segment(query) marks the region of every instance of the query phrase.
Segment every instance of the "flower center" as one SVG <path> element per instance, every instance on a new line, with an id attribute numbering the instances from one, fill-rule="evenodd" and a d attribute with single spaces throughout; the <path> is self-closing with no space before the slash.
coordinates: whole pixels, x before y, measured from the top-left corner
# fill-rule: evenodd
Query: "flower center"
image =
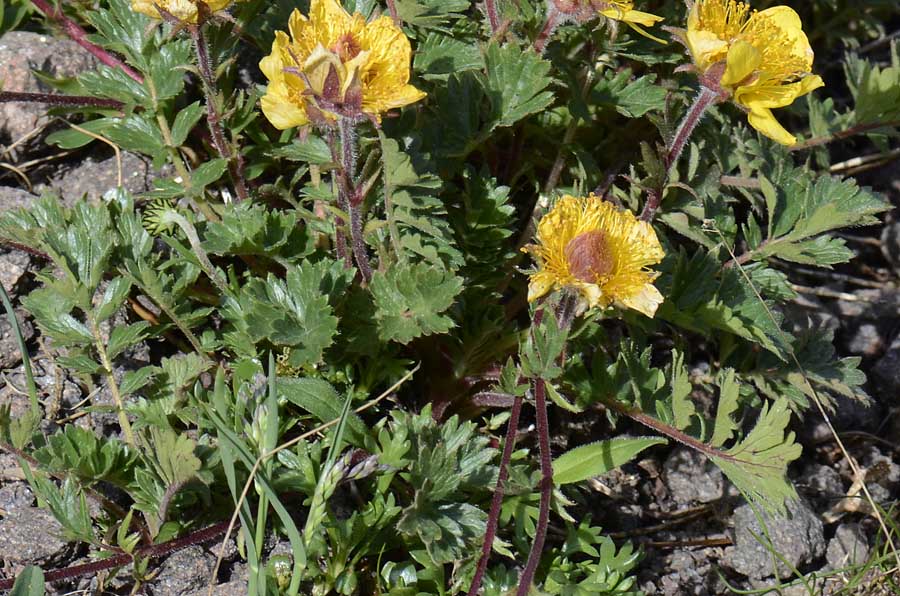
<path id="1" fill-rule="evenodd" d="M 566 245 L 564 252 L 570 273 L 578 280 L 589 283 L 595 283 L 598 278 L 608 275 L 612 272 L 614 265 L 614 258 L 608 241 L 605 234 L 601 231 L 589 231 L 578 235 Z"/>
<path id="2" fill-rule="evenodd" d="M 345 63 L 353 59 L 360 53 L 362 49 L 358 41 L 354 38 L 353 34 L 348 32 L 341 36 L 338 41 L 329 49 L 335 54 Z"/>

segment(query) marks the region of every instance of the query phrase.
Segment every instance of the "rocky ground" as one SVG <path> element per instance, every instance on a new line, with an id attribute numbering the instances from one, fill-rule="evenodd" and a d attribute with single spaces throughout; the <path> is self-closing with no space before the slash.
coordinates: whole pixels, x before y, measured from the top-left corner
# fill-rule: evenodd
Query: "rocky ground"
<path id="1" fill-rule="evenodd" d="M 760 518 L 731 487 L 719 470 L 700 456 L 683 448 L 649 450 L 646 458 L 595 481 L 591 487 L 604 496 L 605 508 L 595 518 L 618 541 L 633 540 L 647 553 L 639 569 L 639 588 L 650 594 L 722 594 L 731 586 L 747 589 L 786 584 L 797 571 L 829 577 L 781 588 L 783 594 L 833 593 L 850 574 L 836 571 L 865 562 L 879 545 L 877 522 L 860 507 L 859 487 L 821 416 L 811 411 L 795 428 L 806 449 L 790 472 L 801 496 L 787 519 Z M 897 414 L 900 387 L 900 220 L 890 212 L 883 226 L 854 231 L 846 240 L 861 255 L 852 265 L 834 272 L 793 270 L 792 278 L 801 285 L 797 313 L 819 319 L 835 329 L 838 354 L 862 356 L 872 402 L 868 408 L 852 402 L 841 403 L 833 421 L 848 449 L 867 473 L 868 487 L 874 499 L 887 508 L 900 497 L 900 469 L 896 439 L 900 426 Z M 0 209 L 29 206 L 43 190 L 57 191 L 67 201 L 98 196 L 115 187 L 120 170 L 130 191 L 145 191 L 153 173 L 149 162 L 126 153 L 120 159 L 96 144 L 86 151 L 71 154 L 41 144 L 42 137 L 65 124 L 46 115 L 38 105 L 0 103 L 0 162 L 13 167 L 0 168 Z M 57 538 L 58 524 L 46 510 L 38 507 L 13 458 L 0 454 L 0 561 L 6 571 L 31 563 L 50 569 L 83 562 L 86 552 Z M 93 66 L 93 59 L 72 43 L 28 32 L 13 32 L 0 39 L 0 79 L 7 90 L 50 91 L 30 70 L 39 69 L 59 78 Z M 62 417 L 85 397 L 81 386 L 48 358 L 24 310 L 17 311 L 24 331 L 35 353 L 36 380 L 47 399 L 48 418 Z M 169 556 L 158 568 L 151 594 L 201 594 L 215 559 L 211 549 L 194 546 Z M 21 360 L 7 319 L 0 317 L 0 402 L 13 404 L 13 414 L 27 409 Z M 31 289 L 38 261 L 23 251 L 0 247 L 0 280 L 15 301 Z M 886 193 L 895 206 L 900 206 L 900 167 L 897 163 L 861 175 L 860 181 Z M 233 549 L 216 594 L 242 594 L 245 572 Z M 89 414 L 78 423 L 103 428 L 103 414 Z M 758 538 L 767 533 L 777 555 L 762 546 Z M 873 580 L 869 585 L 877 592 L 879 583 Z"/>

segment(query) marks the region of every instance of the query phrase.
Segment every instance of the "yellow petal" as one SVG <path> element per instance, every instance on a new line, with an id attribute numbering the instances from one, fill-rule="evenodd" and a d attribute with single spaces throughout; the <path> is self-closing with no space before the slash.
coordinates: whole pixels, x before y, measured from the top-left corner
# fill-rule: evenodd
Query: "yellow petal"
<path id="1" fill-rule="evenodd" d="M 695 62 L 701 70 L 705 70 L 711 65 L 725 58 L 728 48 L 728 42 L 719 38 L 715 33 L 709 31 L 688 29 L 685 37 L 688 47 Z"/>
<path id="2" fill-rule="evenodd" d="M 739 40 L 732 44 L 728 51 L 726 61 L 726 68 L 721 81 L 721 85 L 730 87 L 736 85 L 747 78 L 759 67 L 762 60 L 762 53 L 749 43 L 743 40 Z"/>
<path id="3" fill-rule="evenodd" d="M 662 17 L 649 13 L 633 10 L 624 10 L 614 7 L 599 11 L 602 16 L 616 20 L 622 21 L 628 23 L 636 23 L 641 25 L 650 27 L 664 20 Z"/>
<path id="4" fill-rule="evenodd" d="M 587 303 L 588 307 L 591 308 L 604 307 L 608 305 L 608 301 L 604 300 L 603 290 L 598 284 L 592 284 L 580 283 L 575 285 L 581 295 Z"/>
<path id="5" fill-rule="evenodd" d="M 817 75 L 810 75 L 795 83 L 775 85 L 750 85 L 738 88 L 735 92 L 734 98 L 735 102 L 752 110 L 756 108 L 776 108 L 788 106 L 799 97 L 803 96 L 820 87 L 824 86 L 824 81 Z"/>
<path id="6" fill-rule="evenodd" d="M 639 293 L 623 298 L 621 302 L 623 306 L 636 310 L 649 317 L 653 318 L 658 307 L 665 299 L 654 285 L 648 283 L 642 287 Z"/>
<path id="7" fill-rule="evenodd" d="M 748 28 L 752 27 L 754 19 L 765 19 L 779 28 L 782 36 L 790 40 L 791 46 L 791 54 L 806 61 L 806 67 L 808 71 L 812 66 L 814 55 L 807 37 L 802 28 L 802 23 L 800 17 L 795 10 L 787 6 L 775 6 L 754 14 L 748 23 Z"/>
<path id="8" fill-rule="evenodd" d="M 261 99 L 261 108 L 267 119 L 277 128 L 281 130 L 304 125 L 309 122 L 305 109 L 293 103 L 289 95 L 287 85 L 282 81 L 274 81 L 269 84 L 266 94 Z"/>
<path id="9" fill-rule="evenodd" d="M 751 126 L 767 137 L 782 145 L 793 145 L 796 141 L 796 137 L 787 131 L 775 118 L 771 111 L 766 108 L 758 108 L 751 111 L 748 115 L 748 120 Z"/>
<path id="10" fill-rule="evenodd" d="M 554 278 L 551 274 L 544 272 L 538 272 L 531 276 L 528 291 L 528 301 L 531 302 L 547 294 L 554 285 Z"/>
<path id="11" fill-rule="evenodd" d="M 282 57 L 284 49 L 289 43 L 289 39 L 285 33 L 277 30 L 275 39 L 272 46 L 272 52 L 261 60 L 259 64 L 260 69 L 269 81 L 284 79 L 284 62 Z"/>

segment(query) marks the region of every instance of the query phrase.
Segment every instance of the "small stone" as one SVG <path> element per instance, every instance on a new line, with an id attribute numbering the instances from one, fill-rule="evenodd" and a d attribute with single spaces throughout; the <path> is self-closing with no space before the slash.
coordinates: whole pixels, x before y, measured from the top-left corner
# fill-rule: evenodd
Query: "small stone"
<path id="1" fill-rule="evenodd" d="M 53 560 L 68 544 L 62 538 L 63 528 L 48 510 L 33 507 L 18 508 L 10 515 L 0 520 L 0 559 L 20 563 L 41 563 Z"/>
<path id="2" fill-rule="evenodd" d="M 20 289 L 19 285 L 31 267 L 31 256 L 27 253 L 23 251 L 15 249 L 4 251 L 0 248 L 0 283 L 7 292 L 11 299 L 16 297 L 19 293 Z"/>
<path id="3" fill-rule="evenodd" d="M 854 331 L 846 344 L 847 349 L 849 353 L 869 358 L 880 355 L 884 351 L 886 342 L 878 326 L 872 323 L 863 323 Z"/>
<path id="4" fill-rule="evenodd" d="M 664 478 L 673 499 L 680 504 L 687 504 L 695 502 L 706 503 L 718 500 L 723 496 L 724 488 L 724 479 L 721 470 L 705 457 L 693 450 L 685 448 L 677 448 L 668 458 L 664 464 Z"/>
<path id="5" fill-rule="evenodd" d="M 22 362 L 22 357 L 16 335 L 8 317 L 3 309 L 0 307 L 0 369 L 8 369 Z M 18 321 L 21 334 L 26 342 L 33 337 L 34 331 L 32 323 L 26 319 L 21 311 L 16 311 L 16 317 Z"/>
<path id="6" fill-rule="evenodd" d="M 831 502 L 835 499 L 846 495 L 844 484 L 838 471 L 831 467 L 819 464 L 812 464 L 806 467 L 796 483 L 798 489 L 811 498 L 825 502 Z"/>
<path id="7" fill-rule="evenodd" d="M 859 525 L 855 523 L 846 523 L 839 525 L 835 532 L 835 536 L 829 541 L 826 553 L 826 558 L 831 569 L 838 569 L 850 566 L 862 565 L 869 557 L 869 547 L 865 535 Z"/>
<path id="8" fill-rule="evenodd" d="M 0 186 L 0 213 L 10 210 L 22 208 L 29 209 L 38 196 L 20 188 L 5 186 Z"/>
<path id="9" fill-rule="evenodd" d="M 65 204 L 71 205 L 85 197 L 89 200 L 99 200 L 106 192 L 118 188 L 119 164 L 115 156 L 99 161 L 89 157 L 73 169 L 62 172 L 53 178 L 49 184 L 49 190 L 58 193 Z M 149 160 L 131 153 L 123 152 L 121 155 L 122 183 L 125 189 L 132 193 L 139 193 L 151 190 L 153 179 L 159 173 L 154 171 Z"/>
<path id="10" fill-rule="evenodd" d="M 871 369 L 871 381 L 872 393 L 886 405 L 900 403 L 900 336 L 897 336 L 892 342 L 884 354 Z"/>
<path id="11" fill-rule="evenodd" d="M 36 77 L 33 70 L 42 71 L 55 78 L 71 77 L 94 68 L 96 61 L 88 52 L 68 39 L 57 39 L 28 31 L 11 31 L 0 37 L 0 77 L 4 91 L 42 93 L 57 93 L 51 87 Z M 19 102 L 0 103 L 0 134 L 13 143 L 47 121 L 47 104 Z"/>
<path id="12" fill-rule="evenodd" d="M 23 482 L 12 482 L 0 487 L 0 515 L 9 516 L 13 515 L 14 511 L 26 508 L 32 507 L 34 503 L 34 496 L 28 485 Z"/>
<path id="13" fill-rule="evenodd" d="M 206 587 L 215 564 L 215 557 L 201 547 L 195 545 L 176 552 L 167 558 L 160 567 L 158 574 L 149 586 L 150 593 L 155 596 L 186 594 Z"/>
<path id="14" fill-rule="evenodd" d="M 804 501 L 798 500 L 787 503 L 789 517 L 773 516 L 761 511 L 758 515 L 749 504 L 739 507 L 734 514 L 734 547 L 725 563 L 738 572 L 752 579 L 763 579 L 776 575 L 782 579 L 791 578 L 794 569 L 800 569 L 822 556 L 826 550 L 823 523 Z M 771 541 L 771 547 L 766 548 L 759 540 L 766 540 L 766 533 Z M 765 523 L 765 533 L 756 515 Z M 773 558 L 770 548 L 780 556 Z"/>
<path id="15" fill-rule="evenodd" d="M 881 238 L 881 246 L 882 252 L 887 260 L 891 263 L 895 272 L 900 272 L 900 220 L 885 225 L 882 231 Z"/>

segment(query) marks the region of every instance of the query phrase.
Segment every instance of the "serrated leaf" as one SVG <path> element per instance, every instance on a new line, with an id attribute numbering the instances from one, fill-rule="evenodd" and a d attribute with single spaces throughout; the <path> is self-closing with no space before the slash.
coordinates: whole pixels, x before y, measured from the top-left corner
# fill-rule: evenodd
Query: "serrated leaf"
<path id="1" fill-rule="evenodd" d="M 739 407 L 739 385 L 735 378 L 735 371 L 729 367 L 718 375 L 717 383 L 720 388 L 720 393 L 712 436 L 708 443 L 714 447 L 721 447 L 724 443 L 732 438 L 737 428 L 737 423 L 733 418 Z"/>
<path id="2" fill-rule="evenodd" d="M 621 114 L 630 118 L 638 118 L 651 111 L 660 111 L 665 107 L 665 103 L 668 92 L 665 88 L 655 84 L 656 75 L 645 75 L 631 81 L 632 69 L 626 68 L 619 70 L 607 70 L 602 78 L 598 81 L 591 93 L 591 104 L 596 105 L 608 105 L 613 107 Z"/>
<path id="3" fill-rule="evenodd" d="M 108 358 L 112 361 L 126 349 L 135 345 L 147 337 L 147 332 L 149 328 L 149 323 L 145 321 L 140 321 L 136 323 L 128 325 L 122 325 L 114 327 L 110 334 L 107 346 Z"/>
<path id="4" fill-rule="evenodd" d="M 485 56 L 486 75 L 485 90 L 491 103 L 490 128 L 510 126 L 528 115 L 544 109 L 553 102 L 553 93 L 547 90 L 551 81 L 549 74 L 551 64 L 532 51 L 525 51 L 513 44 L 508 44 L 502 47 L 496 43 L 492 43 L 488 46 Z"/>
<path id="5" fill-rule="evenodd" d="M 102 438 L 97 437 L 92 431 L 68 424 L 64 429 L 49 437 L 45 446 L 37 450 L 34 454 L 35 459 L 48 469 L 57 472 L 74 475 L 87 484 L 99 481 L 104 481 L 122 488 L 126 487 L 131 480 L 136 457 L 135 453 L 119 440 Z"/>
<path id="6" fill-rule="evenodd" d="M 478 44 L 468 40 L 463 40 L 437 32 L 431 32 L 425 40 L 416 49 L 414 61 L 414 68 L 426 78 L 443 79 L 452 74 L 470 70 L 476 70 L 482 68 L 484 64 Z"/>
<path id="7" fill-rule="evenodd" d="M 372 280 L 371 287 L 376 307 L 375 314 L 379 335 L 385 341 L 395 341 L 405 344 L 420 336 L 446 332 L 455 325 L 451 318 L 442 314 L 452 305 L 456 296 L 462 288 L 462 279 L 449 272 L 440 270 L 422 263 L 408 265 L 394 265 L 385 272 L 377 272 Z"/>
<path id="8" fill-rule="evenodd" d="M 273 156 L 287 159 L 291 161 L 296 161 L 319 165 L 327 164 L 333 162 L 331 151 L 325 140 L 318 136 L 314 135 L 309 135 L 304 139 L 295 139 L 289 144 L 274 149 L 269 153 Z"/>
<path id="9" fill-rule="evenodd" d="M 132 284 L 127 278 L 121 277 L 116 277 L 109 283 L 95 308 L 94 317 L 97 322 L 101 322 L 111 317 L 121 307 L 131 290 Z"/>
<path id="10" fill-rule="evenodd" d="M 686 368 L 684 364 L 684 354 L 673 349 L 673 359 L 670 371 L 671 378 L 670 382 L 672 393 L 671 399 L 674 427 L 684 430 L 689 426 L 693 417 L 696 413 L 696 407 L 690 398 L 693 388 Z"/>
<path id="11" fill-rule="evenodd" d="M 227 207 L 220 222 L 208 222 L 203 231 L 203 243 L 208 252 L 220 255 L 256 255 L 271 258 L 284 264 L 297 261 L 313 252 L 312 239 L 294 211 L 286 212 L 268 209 L 263 205 L 246 202 Z"/>
<path id="12" fill-rule="evenodd" d="M 712 460 L 718 465 L 735 486 L 751 500 L 761 505 L 769 512 L 783 512 L 785 500 L 796 498 L 796 491 L 786 478 L 787 466 L 799 457 L 802 450 L 800 445 L 794 442 L 794 432 L 784 432 L 790 421 L 791 413 L 788 400 L 782 398 L 772 404 L 765 402 L 755 425 L 747 436 L 725 452 L 724 456 L 711 456 Z"/>
<path id="13" fill-rule="evenodd" d="M 568 484 L 580 482 L 606 473 L 630 461 L 642 451 L 652 446 L 667 443 L 667 439 L 656 437 L 643 437 L 641 438 L 617 438 L 595 442 L 572 449 L 555 459 L 553 463 L 553 479 L 556 484 Z"/>
<path id="14" fill-rule="evenodd" d="M 144 387 L 157 375 L 159 371 L 158 367 L 151 366 L 147 366 L 139 369 L 125 372 L 119 385 L 120 394 L 127 395 L 133 394 L 139 391 Z"/>

